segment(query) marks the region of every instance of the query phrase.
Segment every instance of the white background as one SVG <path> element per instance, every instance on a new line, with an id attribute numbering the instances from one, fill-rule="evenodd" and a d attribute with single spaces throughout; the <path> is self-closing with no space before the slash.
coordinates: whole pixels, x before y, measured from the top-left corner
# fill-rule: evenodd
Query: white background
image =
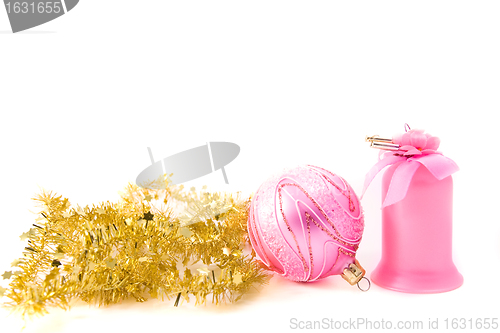
<path id="1" fill-rule="evenodd" d="M 150 163 L 146 147 L 151 146 L 157 159 L 212 141 L 236 142 L 241 148 L 240 156 L 226 168 L 230 185 L 225 185 L 220 171 L 185 185 L 252 194 L 270 174 L 284 167 L 306 163 L 320 166 L 343 176 L 360 195 L 365 174 L 376 161 L 378 152 L 369 148 L 363 137 L 373 134 L 388 136 L 403 131 L 404 122 L 442 138 L 441 151 L 457 162 L 461 169 L 454 177 L 454 262 L 466 280 L 462 287 L 449 293 L 426 295 L 403 294 L 374 286 L 364 294 L 337 275 L 316 283 L 298 284 L 276 276 L 259 294 L 250 295 L 235 305 L 193 307 L 193 302 L 174 308 L 173 301 L 137 303 L 131 301 L 101 309 L 78 302 L 68 313 L 54 308 L 49 315 L 29 323 L 24 332 L 147 332 L 196 331 L 220 332 L 289 331 L 291 318 L 304 321 L 331 319 L 343 321 L 364 318 L 373 322 L 406 320 L 427 322 L 437 318 L 443 330 L 446 318 L 500 318 L 498 282 L 500 254 L 498 155 L 498 112 L 500 108 L 500 2 L 493 1 L 361 1 L 340 3 L 332 1 L 222 1 L 82 0 L 72 11 L 58 19 L 20 34 L 12 34 L 6 13 L 0 8 L 0 110 L 1 114 L 0 273 L 8 269 L 25 245 L 17 237 L 34 223 L 32 199 L 41 187 L 64 195 L 76 206 L 118 200 L 118 192 Z M 381 242 L 379 177 L 362 200 L 366 226 L 358 257 L 369 275 L 379 262 Z M 22 321 L 0 309 L 2 332 L 19 332 Z"/>

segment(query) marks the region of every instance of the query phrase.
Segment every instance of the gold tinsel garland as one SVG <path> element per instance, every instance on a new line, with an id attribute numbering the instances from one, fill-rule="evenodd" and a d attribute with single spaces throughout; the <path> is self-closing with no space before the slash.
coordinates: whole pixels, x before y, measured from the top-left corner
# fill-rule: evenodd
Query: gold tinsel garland
<path id="1" fill-rule="evenodd" d="M 68 199 L 44 191 L 34 199 L 41 204 L 40 216 L 30 230 L 20 237 L 28 242 L 22 258 L 13 261 L 14 271 L 4 272 L 3 277 L 11 280 L 7 289 L 0 288 L 0 294 L 11 300 L 3 305 L 19 312 L 26 316 L 48 313 L 47 307 L 55 306 L 67 309 L 71 299 L 78 298 L 97 305 L 107 305 L 131 297 L 142 303 L 148 298 L 174 299 L 176 307 L 181 298 L 189 302 L 190 294 L 196 298 L 196 304 L 203 304 L 210 296 L 213 303 L 234 302 L 254 286 L 266 283 L 270 277 L 252 256 L 244 255 L 243 251 L 248 242 L 246 228 L 249 200 L 240 200 L 228 194 L 189 191 L 185 192 L 181 186 L 168 186 L 164 189 L 151 190 L 129 185 L 122 194 L 122 199 L 118 204 L 106 203 L 90 207 L 71 207 Z"/>

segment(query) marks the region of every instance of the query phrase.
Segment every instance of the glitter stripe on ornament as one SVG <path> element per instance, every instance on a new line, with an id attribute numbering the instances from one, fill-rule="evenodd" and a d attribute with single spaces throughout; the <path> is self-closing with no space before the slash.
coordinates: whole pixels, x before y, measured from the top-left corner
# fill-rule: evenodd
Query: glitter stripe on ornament
<path id="1" fill-rule="evenodd" d="M 340 177 L 339 178 L 342 180 L 345 189 L 347 189 L 347 195 L 344 189 L 342 189 L 330 179 L 330 178 L 323 174 L 322 177 L 335 187 L 338 191 L 348 199 L 349 203 L 349 208 L 351 212 L 354 212 L 356 208 L 353 200 L 352 199 L 351 193 L 348 186 L 346 184 L 344 180 Z M 309 167 L 320 170 L 329 174 L 333 177 L 338 177 L 334 174 L 329 171 L 322 168 L 311 166 Z"/>
<path id="2" fill-rule="evenodd" d="M 262 250 L 266 243 L 261 242 L 262 235 L 262 231 L 258 231 L 260 224 L 255 222 L 254 206 L 250 206 L 250 217 L 248 225 L 248 232 L 251 244 L 257 244 L 252 248 L 254 248 L 257 258 L 261 261 L 270 269 L 280 274 L 286 274 L 283 270 L 273 264 L 271 260 L 266 253 L 270 253 Z M 273 256 L 275 260 L 279 263 L 279 260 Z M 256 200 L 256 198 L 253 199 Z"/>

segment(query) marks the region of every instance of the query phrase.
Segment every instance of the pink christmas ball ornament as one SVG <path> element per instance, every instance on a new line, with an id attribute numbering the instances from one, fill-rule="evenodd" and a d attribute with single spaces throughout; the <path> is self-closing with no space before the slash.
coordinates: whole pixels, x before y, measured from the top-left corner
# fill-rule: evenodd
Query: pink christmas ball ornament
<path id="1" fill-rule="evenodd" d="M 340 275 L 352 285 L 358 283 L 365 272 L 355 258 L 364 228 L 363 212 L 356 194 L 347 182 L 339 176 L 321 168 L 307 165 L 285 170 L 279 174 L 273 176 L 263 183 L 253 197 L 249 215 L 248 227 L 251 243 L 258 259 L 270 269 L 293 281 L 314 281 L 332 275 Z"/>

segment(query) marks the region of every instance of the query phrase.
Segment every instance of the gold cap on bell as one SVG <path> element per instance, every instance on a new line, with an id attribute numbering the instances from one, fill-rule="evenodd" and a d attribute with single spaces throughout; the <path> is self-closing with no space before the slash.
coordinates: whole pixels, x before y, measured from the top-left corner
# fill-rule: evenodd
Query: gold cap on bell
<path id="1" fill-rule="evenodd" d="M 366 142 L 371 142 L 370 147 L 385 150 L 391 150 L 389 151 L 399 150 L 400 146 L 398 144 L 394 144 L 392 140 L 393 139 L 382 138 L 377 135 L 372 135 L 374 136 L 367 136 L 365 139 Z"/>

